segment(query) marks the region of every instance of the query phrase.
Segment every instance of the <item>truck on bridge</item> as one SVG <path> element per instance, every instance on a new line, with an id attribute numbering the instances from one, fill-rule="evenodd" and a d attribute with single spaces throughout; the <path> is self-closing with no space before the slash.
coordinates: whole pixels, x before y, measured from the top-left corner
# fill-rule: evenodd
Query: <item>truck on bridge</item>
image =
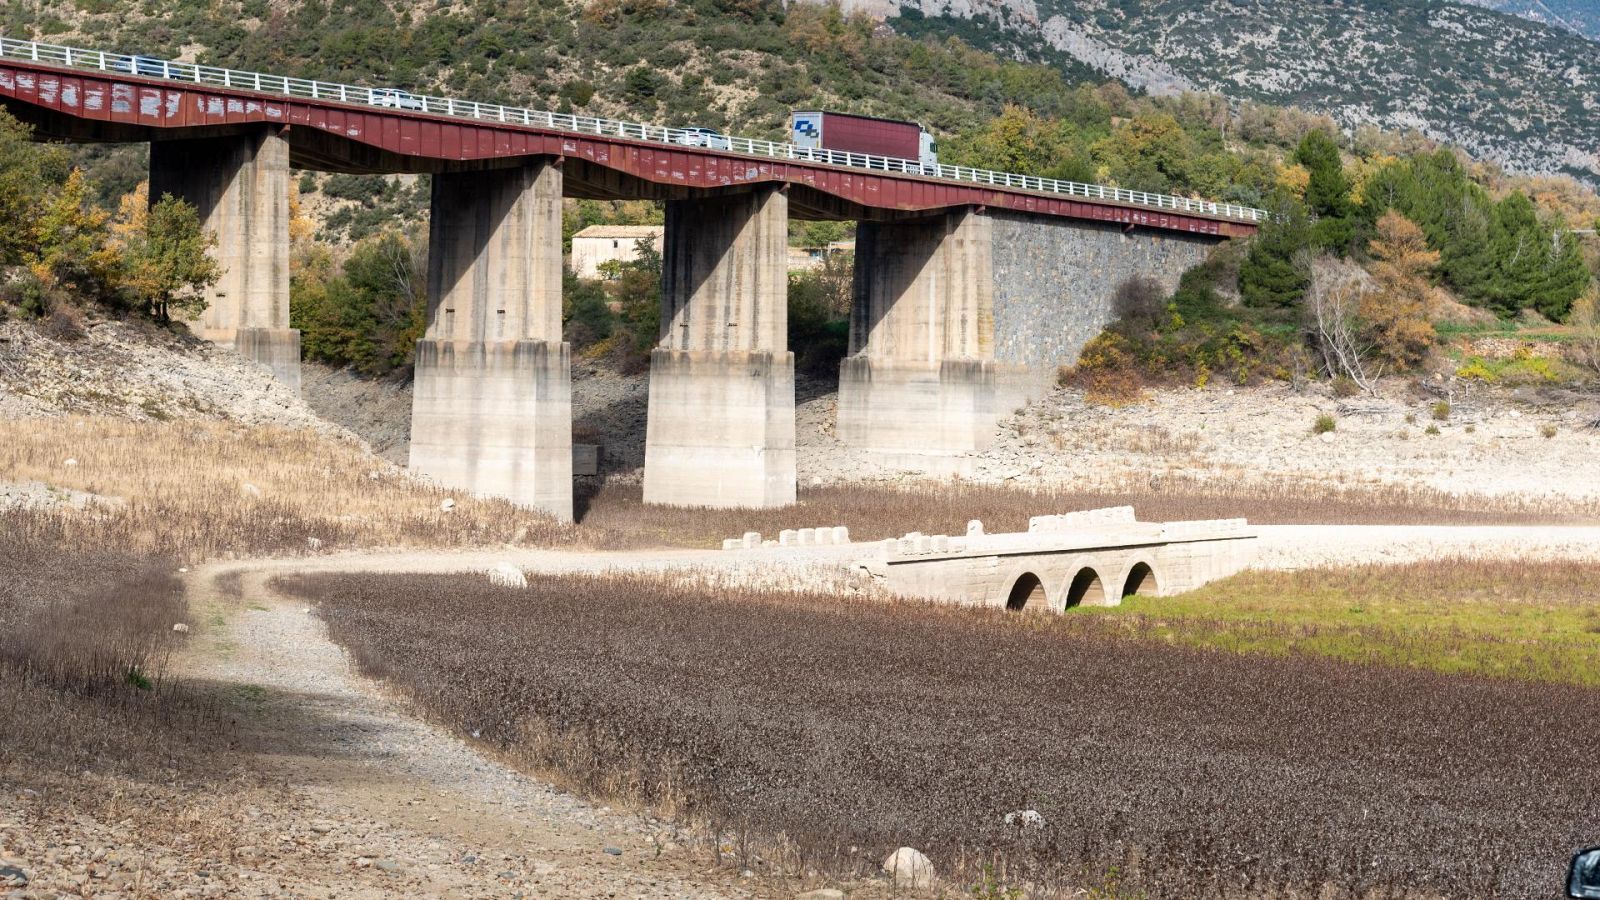
<path id="1" fill-rule="evenodd" d="M 868 117 L 843 113 L 797 111 L 792 113 L 790 121 L 790 143 L 799 148 L 909 160 L 919 163 L 929 173 L 938 171 L 937 146 L 934 137 L 918 123 Z"/>

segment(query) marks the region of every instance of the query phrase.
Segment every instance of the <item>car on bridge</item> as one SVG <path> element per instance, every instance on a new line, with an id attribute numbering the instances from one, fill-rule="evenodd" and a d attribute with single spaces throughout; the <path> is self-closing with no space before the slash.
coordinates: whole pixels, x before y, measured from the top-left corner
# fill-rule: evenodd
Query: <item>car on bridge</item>
<path id="1" fill-rule="evenodd" d="M 426 104 L 424 98 L 413 95 L 404 90 L 393 88 L 378 88 L 370 90 L 368 102 L 371 106 L 416 111 L 426 111 Z"/>
<path id="2" fill-rule="evenodd" d="M 728 136 L 709 128 L 699 127 L 691 127 L 677 130 L 671 139 L 676 143 L 686 146 L 697 147 L 703 147 L 709 149 L 727 151 L 731 149 L 731 142 Z"/>
<path id="3" fill-rule="evenodd" d="M 193 80 L 194 67 L 151 56 L 141 55 L 108 57 L 107 67 L 113 70 L 135 75 L 159 78 L 189 80 Z"/>

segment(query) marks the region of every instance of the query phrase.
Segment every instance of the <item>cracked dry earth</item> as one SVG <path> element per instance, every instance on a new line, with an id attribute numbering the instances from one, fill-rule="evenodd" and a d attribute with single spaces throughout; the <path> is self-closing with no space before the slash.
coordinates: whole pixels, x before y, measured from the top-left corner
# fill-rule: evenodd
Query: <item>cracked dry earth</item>
<path id="1" fill-rule="evenodd" d="M 312 614 L 270 591 L 266 572 L 246 572 L 231 584 L 204 570 L 190 579 L 196 614 L 210 620 L 185 662 L 183 676 L 223 684 L 240 703 L 241 743 L 269 778 L 286 784 L 294 808 L 264 811 L 287 819 L 278 846 L 253 847 L 227 895 L 339 896 L 744 898 L 772 895 L 725 867 L 719 869 L 680 846 L 667 824 L 593 804 L 501 765 L 450 734 L 423 722 L 374 682 L 359 675 Z"/>

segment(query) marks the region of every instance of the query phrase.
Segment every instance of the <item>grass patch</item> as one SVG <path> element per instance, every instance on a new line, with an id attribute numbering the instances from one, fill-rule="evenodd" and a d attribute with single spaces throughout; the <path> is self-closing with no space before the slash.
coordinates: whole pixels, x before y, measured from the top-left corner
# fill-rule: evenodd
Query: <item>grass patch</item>
<path id="1" fill-rule="evenodd" d="M 1182 596 L 1166 598 L 1128 596 L 1117 609 L 1074 609 L 1073 616 L 1097 617 L 1135 635 L 1181 645 L 1277 656 L 1322 656 L 1355 663 L 1414 668 L 1444 673 L 1499 677 L 1600 687 L 1600 564 L 1456 559 L 1408 564 L 1283 572 L 1246 572 Z"/>

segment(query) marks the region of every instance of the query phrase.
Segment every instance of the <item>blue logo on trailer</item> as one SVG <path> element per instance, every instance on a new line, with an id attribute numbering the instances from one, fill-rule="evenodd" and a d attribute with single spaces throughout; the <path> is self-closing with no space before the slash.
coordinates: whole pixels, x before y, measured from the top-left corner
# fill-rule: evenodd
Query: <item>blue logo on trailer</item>
<path id="1" fill-rule="evenodd" d="M 797 118 L 794 123 L 794 131 L 807 137 L 812 138 L 818 137 L 819 131 L 813 120 Z"/>

